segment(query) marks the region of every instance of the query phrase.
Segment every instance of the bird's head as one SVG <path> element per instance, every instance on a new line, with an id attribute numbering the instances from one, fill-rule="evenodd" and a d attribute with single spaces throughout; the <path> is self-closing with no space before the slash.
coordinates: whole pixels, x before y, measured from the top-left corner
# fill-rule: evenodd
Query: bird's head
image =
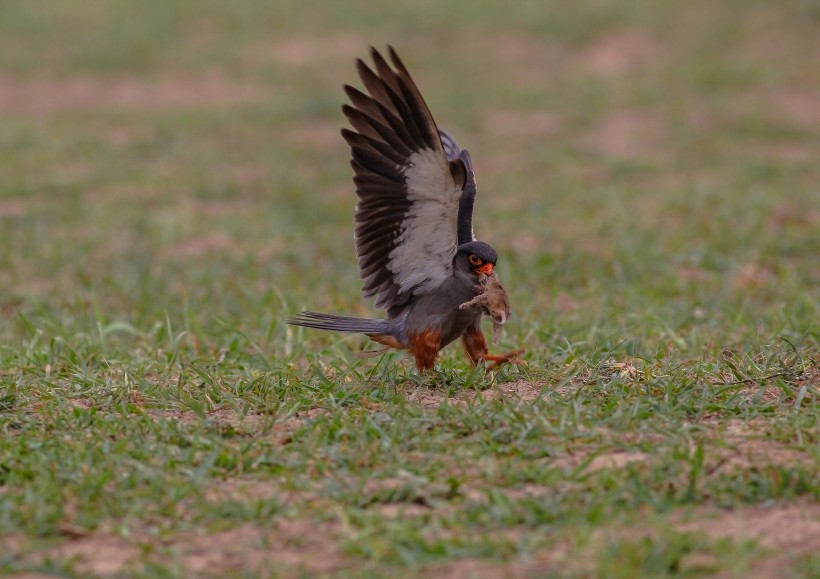
<path id="1" fill-rule="evenodd" d="M 476 274 L 482 274 L 488 276 L 492 274 L 498 257 L 496 251 L 489 244 L 479 241 L 472 241 L 459 245 L 454 263 L 457 268 Z"/>

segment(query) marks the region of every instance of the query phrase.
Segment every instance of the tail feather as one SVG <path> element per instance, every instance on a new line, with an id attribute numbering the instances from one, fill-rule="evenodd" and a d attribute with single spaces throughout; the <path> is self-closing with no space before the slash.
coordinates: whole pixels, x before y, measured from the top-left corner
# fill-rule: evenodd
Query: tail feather
<path id="1" fill-rule="evenodd" d="M 308 311 L 304 311 L 299 314 L 286 320 L 288 324 L 315 329 L 356 333 L 371 334 L 384 334 L 389 332 L 389 325 L 387 321 L 383 320 L 343 316 Z"/>

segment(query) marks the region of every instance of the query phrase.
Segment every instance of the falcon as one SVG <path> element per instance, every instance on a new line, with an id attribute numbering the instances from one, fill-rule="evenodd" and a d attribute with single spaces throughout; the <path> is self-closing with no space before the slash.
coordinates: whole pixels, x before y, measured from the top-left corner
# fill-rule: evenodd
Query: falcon
<path id="1" fill-rule="evenodd" d="M 363 318 L 305 311 L 287 320 L 289 324 L 317 329 L 364 334 L 377 343 L 412 353 L 419 372 L 434 367 L 439 350 L 460 337 L 469 360 L 473 365 L 484 362 L 495 366 L 515 359 L 520 352 L 491 356 L 480 323 L 485 309 L 480 305 L 459 307 L 475 298 L 479 281 L 494 274 L 498 256 L 493 247 L 474 238 L 472 216 L 477 189 L 470 156 L 446 132 L 439 130 L 419 90 L 393 48 L 388 46 L 389 63 L 377 49 L 371 47 L 372 68 L 359 58 L 355 63 L 366 93 L 348 85 L 343 86 L 351 104 L 341 107 L 353 130 L 344 127 L 340 133 L 351 148 L 354 182 L 359 200 L 355 212 L 355 246 L 364 298 L 375 298 L 376 307 L 386 310 L 386 319 Z"/>

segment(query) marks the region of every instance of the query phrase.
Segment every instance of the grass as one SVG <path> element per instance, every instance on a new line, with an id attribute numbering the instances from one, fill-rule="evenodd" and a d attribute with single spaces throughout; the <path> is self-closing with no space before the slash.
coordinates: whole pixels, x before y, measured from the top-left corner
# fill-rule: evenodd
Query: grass
<path id="1" fill-rule="evenodd" d="M 92 2 L 4 3 L 0 29 L 0 458 L 0 574 L 15 576 L 460 576 L 818 576 L 820 421 L 818 144 L 817 10 L 811 2 L 630 2 L 519 3 L 514 10 L 487 3 L 332 3 L 310 10 L 293 3 L 166 1 L 162 3 Z M 353 188 L 340 128 L 341 83 L 356 81 L 352 59 L 387 41 L 397 46 L 438 118 L 471 152 L 480 179 L 476 231 L 496 247 L 514 311 L 498 349 L 527 348 L 526 363 L 488 375 L 469 367 L 456 347 L 447 348 L 435 372 L 419 376 L 399 353 L 363 358 L 364 340 L 286 327 L 282 320 L 303 308 L 365 315 L 352 247 Z"/>

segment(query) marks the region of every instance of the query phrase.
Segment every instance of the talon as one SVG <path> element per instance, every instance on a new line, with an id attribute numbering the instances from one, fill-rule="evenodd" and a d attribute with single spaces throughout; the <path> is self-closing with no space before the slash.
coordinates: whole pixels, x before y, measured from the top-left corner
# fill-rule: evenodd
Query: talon
<path id="1" fill-rule="evenodd" d="M 488 356 L 488 345 L 480 327 L 483 314 L 492 318 L 496 342 L 511 313 L 509 298 L 495 270 L 499 256 L 492 246 L 475 238 L 471 221 L 477 190 L 470 154 L 459 147 L 447 133 L 439 130 L 413 79 L 391 46 L 385 56 L 371 47 L 372 67 L 358 59 L 356 66 L 366 92 L 347 85 L 344 89 L 351 102 L 342 108 L 352 127 L 340 131 L 350 148 L 358 202 L 354 216 L 356 254 L 364 298 L 375 297 L 375 306 L 388 312 L 386 320 L 306 311 L 288 319 L 288 324 L 315 329 L 363 334 L 379 344 L 413 354 L 418 372 L 433 370 L 439 351 L 459 336 L 471 365 L 483 363 L 492 368 L 507 363 L 521 363 L 516 359 L 523 350 L 500 356 Z"/>
<path id="2" fill-rule="evenodd" d="M 526 365 L 525 361 L 518 357 L 526 351 L 524 349 L 520 349 L 503 355 L 495 355 L 493 356 L 489 355 L 485 356 L 485 361 L 492 362 L 487 367 L 488 372 L 489 371 L 508 363 L 512 363 L 518 365 Z"/>

